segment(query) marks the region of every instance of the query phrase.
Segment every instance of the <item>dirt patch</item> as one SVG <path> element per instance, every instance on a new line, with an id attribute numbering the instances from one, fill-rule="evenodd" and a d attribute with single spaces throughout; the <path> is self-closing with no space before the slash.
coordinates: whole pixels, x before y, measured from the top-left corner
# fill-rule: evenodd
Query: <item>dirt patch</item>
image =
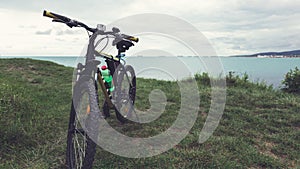
<path id="1" fill-rule="evenodd" d="M 274 146 L 275 148 L 275 144 L 271 142 L 265 142 L 262 149 L 261 147 L 259 150 L 260 153 L 273 158 L 276 159 L 280 159 L 278 160 L 282 159 L 279 157 L 271 151 Z"/>
<path id="2" fill-rule="evenodd" d="M 36 68 L 32 65 L 27 66 L 31 69 L 29 70 L 36 70 Z"/>
<path id="3" fill-rule="evenodd" d="M 262 137 L 260 137 L 256 139 L 256 143 L 255 147 L 256 147 L 259 153 L 270 157 L 274 159 L 279 160 L 281 161 L 282 159 L 271 151 L 276 145 L 276 144 L 272 142 L 268 142 L 262 141 Z"/>
<path id="4" fill-rule="evenodd" d="M 200 115 L 204 118 L 206 118 L 208 114 L 209 113 L 203 112 L 201 112 Z"/>
<path id="5" fill-rule="evenodd" d="M 13 65 L 11 66 L 9 66 L 7 70 L 8 71 L 22 71 L 25 69 L 22 67 L 17 67 Z"/>

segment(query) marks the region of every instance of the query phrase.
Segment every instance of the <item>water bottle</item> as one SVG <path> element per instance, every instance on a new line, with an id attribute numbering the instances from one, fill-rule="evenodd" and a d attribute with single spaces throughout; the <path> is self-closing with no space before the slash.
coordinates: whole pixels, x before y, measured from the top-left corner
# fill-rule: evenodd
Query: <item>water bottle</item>
<path id="1" fill-rule="evenodd" d="M 113 78 L 112 75 L 111 75 L 109 70 L 106 65 L 102 65 L 104 66 L 101 66 L 101 73 L 105 82 L 107 83 L 109 91 L 112 92 L 114 89 L 112 82 L 113 82 Z"/>

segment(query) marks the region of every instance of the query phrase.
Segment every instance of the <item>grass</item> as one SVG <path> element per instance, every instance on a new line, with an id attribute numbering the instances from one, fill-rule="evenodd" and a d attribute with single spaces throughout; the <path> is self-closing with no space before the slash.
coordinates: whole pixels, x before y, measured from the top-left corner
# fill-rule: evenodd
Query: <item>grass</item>
<path id="1" fill-rule="evenodd" d="M 198 143 L 199 134 L 207 116 L 210 105 L 210 88 L 205 75 L 196 76 L 199 87 L 201 102 L 196 123 L 185 139 L 169 151 L 153 157 L 136 159 L 121 157 L 110 153 L 98 147 L 94 164 L 95 168 L 300 168 L 300 162 L 300 113 L 300 96 L 281 92 L 263 84 L 250 83 L 246 78 L 230 77 L 227 81 L 228 85 L 225 110 L 219 125 L 209 140 L 202 144 Z M 26 59 L 0 59 L 0 168 L 65 168 L 66 135 L 68 122 L 71 98 L 71 86 L 73 69 L 49 62 Z M 156 120 L 148 124 L 130 124 L 120 125 L 115 119 L 114 115 L 109 119 L 109 123 L 117 130 L 129 136 L 140 137 L 154 136 L 170 127 L 176 118 L 180 100 L 178 83 L 155 80 L 137 79 L 137 99 L 136 106 L 141 110 L 146 110 L 150 108 L 148 96 L 153 89 L 159 89 L 164 92 L 168 101 L 165 112 Z"/>

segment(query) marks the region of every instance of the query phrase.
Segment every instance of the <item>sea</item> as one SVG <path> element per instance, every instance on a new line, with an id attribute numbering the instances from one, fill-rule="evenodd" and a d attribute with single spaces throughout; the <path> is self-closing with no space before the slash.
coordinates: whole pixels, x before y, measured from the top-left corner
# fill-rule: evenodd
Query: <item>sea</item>
<path id="1" fill-rule="evenodd" d="M 287 72 L 296 67 L 300 68 L 300 58 L 268 58 L 246 57 L 206 57 L 184 56 L 179 57 L 159 56 L 127 56 L 123 58 L 123 62 L 134 67 L 137 77 L 150 78 L 165 80 L 178 80 L 194 76 L 196 74 L 206 72 L 213 75 L 224 75 L 232 72 L 236 75 L 242 76 L 246 73 L 251 81 L 256 82 L 266 83 L 267 85 L 271 85 L 275 88 L 279 88 L 283 87 L 282 82 Z M 84 57 L 72 56 L 17 56 L 12 57 L 10 56 L 0 56 L 0 58 L 29 58 L 54 62 L 66 66 L 75 68 L 79 62 L 84 62 Z M 100 57 L 101 64 L 106 63 Z"/>

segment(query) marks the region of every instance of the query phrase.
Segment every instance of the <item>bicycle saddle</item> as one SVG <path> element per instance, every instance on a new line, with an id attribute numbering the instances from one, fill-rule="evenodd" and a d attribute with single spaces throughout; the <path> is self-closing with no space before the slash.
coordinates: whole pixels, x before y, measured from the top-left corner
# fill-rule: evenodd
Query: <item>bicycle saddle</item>
<path id="1" fill-rule="evenodd" d="M 127 50 L 132 46 L 133 46 L 135 45 L 131 42 L 126 40 L 123 40 L 119 41 L 116 45 L 117 49 L 121 52 L 125 52 Z"/>

